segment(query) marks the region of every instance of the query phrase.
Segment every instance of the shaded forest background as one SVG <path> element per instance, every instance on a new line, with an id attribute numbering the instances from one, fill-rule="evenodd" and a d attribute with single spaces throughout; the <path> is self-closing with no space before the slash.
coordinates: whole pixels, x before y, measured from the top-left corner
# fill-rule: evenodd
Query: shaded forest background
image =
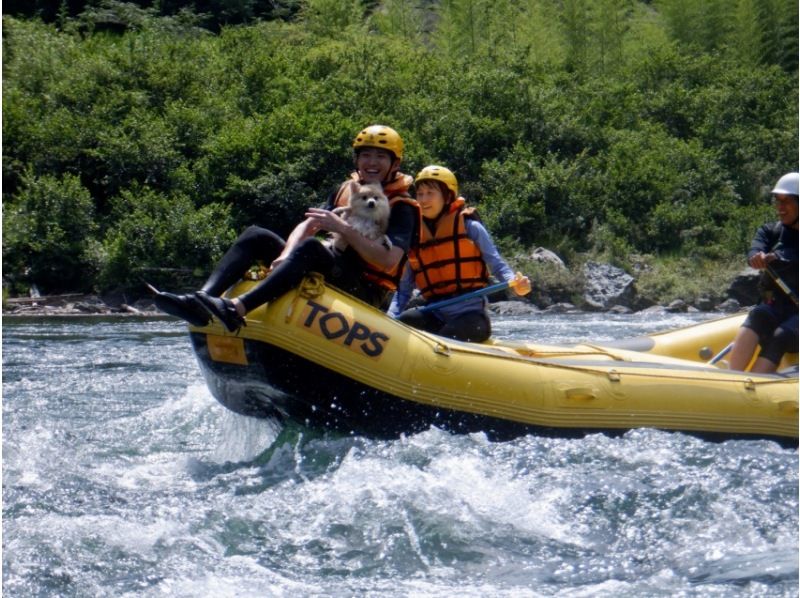
<path id="1" fill-rule="evenodd" d="M 286 235 L 308 206 L 320 203 L 352 168 L 351 139 L 365 124 L 382 123 L 396 128 L 406 141 L 405 171 L 413 174 L 429 162 L 452 168 L 503 251 L 518 264 L 530 248 L 545 245 L 573 264 L 592 256 L 631 269 L 648 263 L 654 292 L 669 295 L 678 280 L 694 277 L 714 285 L 722 264 L 741 264 L 755 227 L 773 216 L 768 191 L 781 174 L 798 168 L 798 8 L 796 0 L 235 0 L 96 2 L 35 0 L 3 2 L 3 285 L 8 293 L 26 292 L 33 283 L 43 292 L 136 289 L 144 279 L 171 289 L 180 273 L 203 276 L 245 226 L 258 223 Z"/>

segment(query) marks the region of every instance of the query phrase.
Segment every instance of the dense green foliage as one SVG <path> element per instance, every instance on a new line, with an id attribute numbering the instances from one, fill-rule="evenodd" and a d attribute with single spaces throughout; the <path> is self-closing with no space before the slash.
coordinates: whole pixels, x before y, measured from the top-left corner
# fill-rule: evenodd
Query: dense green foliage
<path id="1" fill-rule="evenodd" d="M 531 0 L 443 0 L 439 2 L 335 0 L 255 2 L 209 3 L 215 7 L 239 5 L 254 9 L 234 21 L 190 11 L 180 2 L 161 2 L 152 7 L 110 1 L 74 16 L 78 3 L 62 4 L 50 22 L 5 16 L 3 23 L 3 117 L 4 283 L 18 289 L 35 282 L 43 291 L 129 287 L 156 272 L 208 270 L 241 228 L 255 222 L 286 235 L 308 205 L 320 203 L 352 167 L 350 141 L 362 126 L 377 122 L 396 127 L 408 144 L 404 170 L 412 173 L 428 163 L 439 162 L 457 171 L 465 197 L 479 206 L 485 222 L 506 251 L 545 245 L 567 258 L 589 251 L 624 264 L 632 253 L 725 260 L 744 250 L 756 225 L 772 215 L 765 198 L 772 182 L 798 164 L 797 4 L 787 0 L 721 2 L 717 0 Z M 54 3 L 38 2 L 40 14 L 47 17 Z M 258 12 L 268 4 L 278 12 Z"/>

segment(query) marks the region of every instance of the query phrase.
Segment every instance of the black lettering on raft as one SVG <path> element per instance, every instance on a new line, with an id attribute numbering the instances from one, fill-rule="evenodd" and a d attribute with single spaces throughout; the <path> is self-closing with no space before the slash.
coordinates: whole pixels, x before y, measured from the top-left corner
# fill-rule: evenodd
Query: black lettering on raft
<path id="1" fill-rule="evenodd" d="M 334 311 L 312 300 L 308 300 L 306 315 L 301 321 L 302 326 L 317 334 L 331 341 L 340 341 L 344 345 L 360 352 L 369 357 L 380 357 L 391 337 L 382 332 L 372 331 L 366 324 L 350 319 L 342 313 Z"/>

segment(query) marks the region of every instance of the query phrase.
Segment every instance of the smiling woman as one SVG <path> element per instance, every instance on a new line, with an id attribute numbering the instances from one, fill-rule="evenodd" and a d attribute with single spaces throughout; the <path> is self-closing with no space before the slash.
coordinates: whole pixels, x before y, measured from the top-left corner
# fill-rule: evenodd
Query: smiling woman
<path id="1" fill-rule="evenodd" d="M 519 273 L 515 274 L 498 252 L 490 235 L 481 222 L 475 209 L 466 205 L 466 200 L 459 195 L 458 181 L 454 173 L 444 166 L 430 165 L 420 171 L 415 180 L 416 195 L 423 217 L 420 227 L 419 242 L 413 245 L 397 291 L 388 312 L 408 325 L 447 337 L 465 341 L 482 342 L 490 337 L 491 325 L 487 310 L 488 300 L 473 293 L 487 288 L 490 274 L 505 283 L 518 295 L 524 295 L 531 291 L 528 278 Z M 426 310 L 406 308 L 415 288 L 424 299 Z"/>

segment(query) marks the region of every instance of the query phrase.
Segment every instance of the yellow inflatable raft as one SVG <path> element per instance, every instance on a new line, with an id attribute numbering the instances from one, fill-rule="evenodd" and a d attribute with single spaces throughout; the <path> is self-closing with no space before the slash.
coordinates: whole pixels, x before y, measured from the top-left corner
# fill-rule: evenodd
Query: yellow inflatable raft
<path id="1" fill-rule="evenodd" d="M 565 346 L 494 342 L 475 344 L 448 340 L 407 327 L 375 309 L 310 277 L 299 289 L 247 315 L 247 326 L 231 335 L 218 323 L 190 330 L 193 345 L 212 394 L 224 405 L 237 413 L 259 417 L 275 417 L 315 427 L 379 437 L 390 437 L 424 430 L 432 425 L 455 432 L 484 431 L 495 439 L 528 433 L 574 435 L 594 431 L 620 431 L 643 426 L 720 437 L 768 437 L 796 443 L 798 435 L 798 380 L 795 354 L 784 366 L 795 365 L 773 376 L 734 372 L 707 365 L 707 360 L 731 342 L 745 315 L 740 314 L 673 331 L 618 342 Z M 230 294 L 237 295 L 252 283 L 244 282 Z"/>

